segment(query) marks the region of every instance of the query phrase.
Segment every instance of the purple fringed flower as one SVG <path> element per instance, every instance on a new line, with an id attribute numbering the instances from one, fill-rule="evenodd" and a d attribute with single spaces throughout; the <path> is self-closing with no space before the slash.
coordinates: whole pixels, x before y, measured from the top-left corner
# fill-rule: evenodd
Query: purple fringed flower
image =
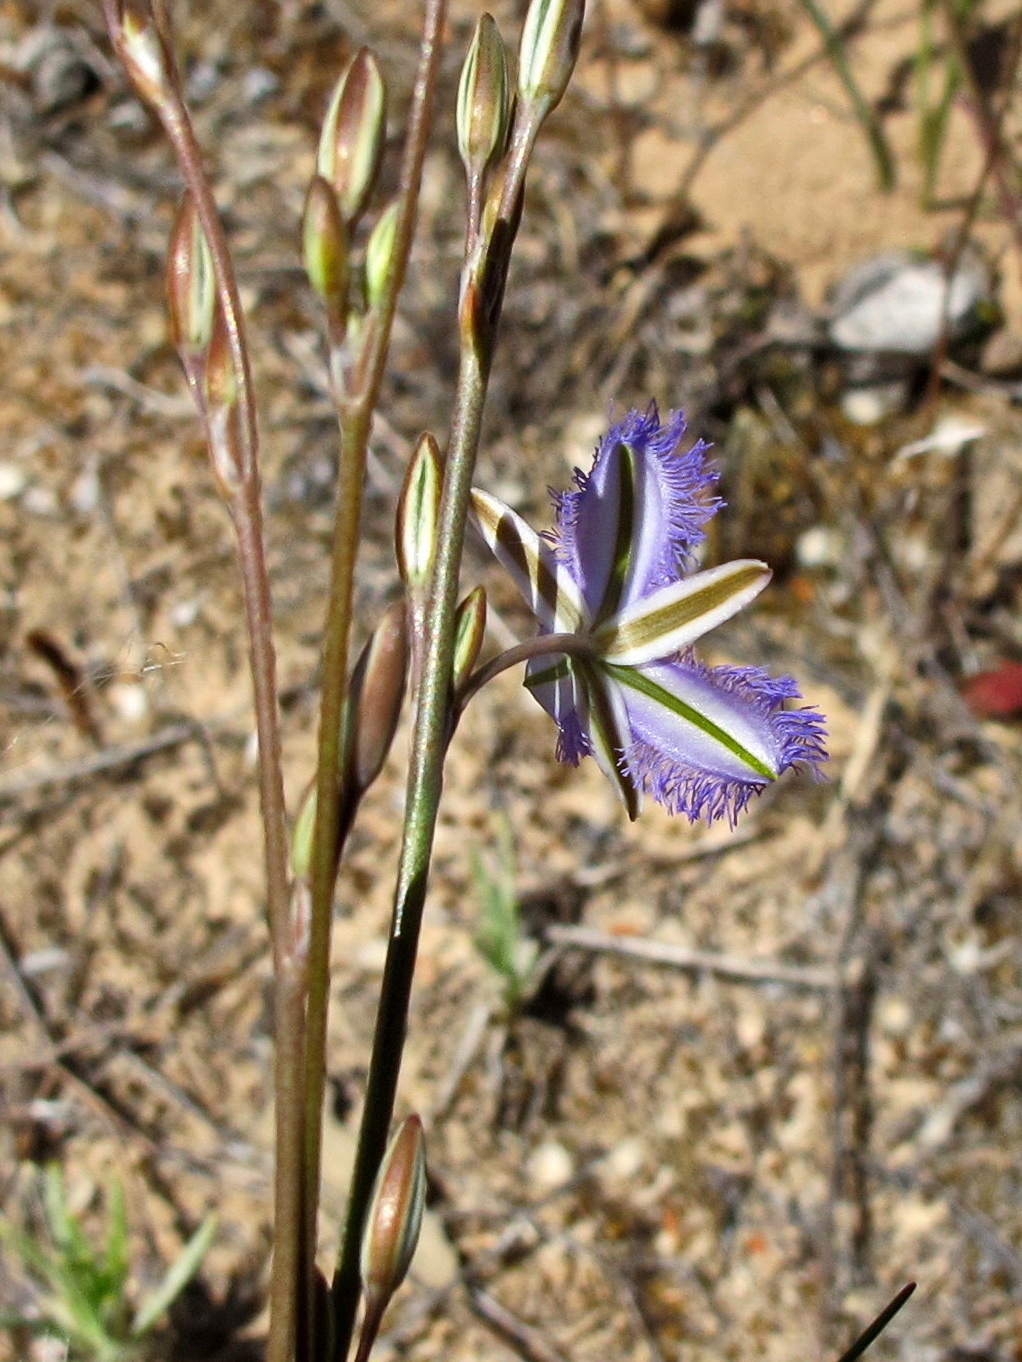
<path id="1" fill-rule="evenodd" d="M 758 560 L 741 560 L 695 572 L 692 550 L 705 538 L 704 526 L 723 503 L 713 493 L 718 474 L 707 462 L 705 442 L 680 449 L 686 423 L 681 412 L 671 412 L 663 426 L 653 403 L 645 412 L 633 410 L 601 440 L 590 474 L 576 470 L 573 490 L 553 494 L 556 527 L 537 535 L 516 513 L 485 492 L 473 492 L 473 508 L 485 541 L 514 578 L 546 634 L 560 634 L 566 650 L 532 657 L 525 683 L 559 726 L 558 759 L 574 764 L 590 753 L 615 785 L 633 819 L 639 813 L 643 791 L 691 820 L 726 817 L 733 825 L 754 794 L 798 761 L 814 768 L 826 758 L 824 720 L 817 710 L 785 707 L 801 695 L 792 677 L 775 678 L 757 667 L 707 667 L 694 656 L 690 643 L 749 603 L 769 581 L 770 570 Z"/>

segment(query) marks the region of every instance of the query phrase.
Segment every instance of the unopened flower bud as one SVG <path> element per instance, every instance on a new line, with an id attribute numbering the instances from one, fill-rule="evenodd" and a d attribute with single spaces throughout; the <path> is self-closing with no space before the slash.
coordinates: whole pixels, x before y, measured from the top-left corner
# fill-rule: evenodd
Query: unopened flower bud
<path id="1" fill-rule="evenodd" d="M 212 466 L 222 494 L 229 499 L 238 489 L 244 480 L 242 441 L 239 420 L 238 385 L 230 339 L 222 310 L 217 306 L 214 310 L 213 328 L 203 373 L 204 391 L 202 403 L 206 419 L 207 438 Z"/>
<path id="2" fill-rule="evenodd" d="M 455 637 L 452 664 L 452 685 L 456 697 L 462 689 L 472 673 L 482 645 L 485 633 L 487 609 L 485 590 L 477 585 L 458 606 L 455 623 Z"/>
<path id="3" fill-rule="evenodd" d="M 491 15 L 484 13 L 478 21 L 471 46 L 461 72 L 457 106 L 457 125 L 459 150 L 469 176 L 482 175 L 489 165 L 502 154 L 506 140 L 509 112 L 509 81 L 506 51 L 497 26 Z"/>
<path id="4" fill-rule="evenodd" d="M 180 202 L 172 225 L 167 264 L 167 290 L 172 341 L 184 360 L 201 355 L 206 349 L 212 337 L 216 295 L 216 287 L 212 256 L 200 222 L 194 199 L 190 193 L 185 193 Z"/>
<path id="5" fill-rule="evenodd" d="M 205 371 L 205 396 L 207 407 L 211 410 L 224 410 L 237 405 L 237 379 L 234 362 L 234 357 L 223 313 L 219 306 L 215 305 Z"/>
<path id="6" fill-rule="evenodd" d="M 109 15 L 112 7 L 116 12 L 110 21 L 111 38 L 129 76 L 141 97 L 157 107 L 164 107 L 173 87 L 172 63 L 167 49 L 164 36 L 143 12 L 133 4 L 125 3 L 106 7 Z"/>
<path id="7" fill-rule="evenodd" d="M 309 281 L 326 306 L 331 317 L 342 318 L 346 309 L 350 274 L 348 231 L 332 188 L 322 176 L 316 174 L 311 181 L 305 202 L 302 223 L 303 262 Z"/>
<path id="8" fill-rule="evenodd" d="M 393 259 L 398 217 L 398 205 L 396 201 L 386 208 L 373 228 L 366 248 L 365 269 L 367 303 L 370 309 L 376 307 L 382 298 L 390 272 Z"/>
<path id="9" fill-rule="evenodd" d="M 302 798 L 291 834 L 290 863 L 293 874 L 296 879 L 307 879 L 310 873 L 315 829 L 317 805 L 317 792 L 316 781 L 311 781 Z"/>
<path id="10" fill-rule="evenodd" d="M 360 1264 L 368 1311 L 380 1313 L 402 1281 L 411 1262 L 417 1242 L 425 1203 L 426 1183 L 425 1145 L 421 1119 L 413 1114 L 403 1122 L 393 1138 L 381 1164 L 363 1234 Z"/>
<path id="11" fill-rule="evenodd" d="M 353 793 L 358 797 L 375 781 L 387 757 L 399 720 L 407 673 L 408 651 L 404 605 L 400 601 L 388 609 L 363 650 L 352 676 L 348 702 L 345 741 L 345 773 Z"/>
<path id="12" fill-rule="evenodd" d="M 386 115 L 386 91 L 376 59 L 368 49 L 362 47 L 337 83 L 322 128 L 317 159 L 317 173 L 324 178 L 336 193 L 341 213 L 350 226 L 363 212 L 376 179 L 384 142 Z"/>
<path id="13" fill-rule="evenodd" d="M 586 0 L 531 0 L 522 33 L 519 54 L 518 89 L 523 104 L 540 106 L 543 116 L 549 114 L 561 100 L 576 63 L 579 49 Z"/>
<path id="14" fill-rule="evenodd" d="M 434 437 L 425 432 L 419 439 L 406 472 L 397 507 L 395 533 L 397 561 L 402 580 L 414 592 L 421 592 L 428 585 L 434 563 L 442 481 L 441 452 Z"/>

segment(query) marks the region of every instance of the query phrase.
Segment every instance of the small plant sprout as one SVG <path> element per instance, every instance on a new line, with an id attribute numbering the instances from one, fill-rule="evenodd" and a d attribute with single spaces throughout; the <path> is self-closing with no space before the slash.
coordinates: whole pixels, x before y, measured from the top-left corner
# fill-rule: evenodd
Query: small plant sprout
<path id="1" fill-rule="evenodd" d="M 513 1012 L 527 996 L 538 953 L 538 944 L 523 934 L 519 911 L 519 899 L 515 883 L 515 864 L 512 832 L 508 819 L 502 818 L 499 825 L 494 868 L 490 867 L 478 850 L 473 849 L 471 859 L 472 872 L 479 900 L 479 921 L 473 938 L 476 948 L 502 982 L 504 1007 Z"/>
<path id="2" fill-rule="evenodd" d="M 107 1203 L 107 1230 L 103 1247 L 95 1247 L 70 1209 L 62 1173 L 56 1166 L 46 1169 L 42 1185 L 45 1241 L 14 1229 L 8 1221 L 0 1219 L 0 1240 L 9 1246 L 41 1289 L 33 1316 L 0 1315 L 0 1324 L 65 1339 L 71 1357 L 90 1362 L 132 1362 L 143 1355 L 146 1342 L 160 1319 L 196 1273 L 210 1245 L 216 1228 L 215 1216 L 208 1217 L 181 1250 L 159 1284 L 138 1303 L 133 1302 L 127 1220 L 123 1190 L 118 1181 L 111 1182 Z"/>

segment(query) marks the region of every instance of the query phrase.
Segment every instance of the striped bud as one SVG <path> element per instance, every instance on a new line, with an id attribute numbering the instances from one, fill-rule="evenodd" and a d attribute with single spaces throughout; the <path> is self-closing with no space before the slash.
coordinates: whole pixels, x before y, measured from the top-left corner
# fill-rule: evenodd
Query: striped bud
<path id="1" fill-rule="evenodd" d="M 478 21 L 471 46 L 462 69 L 457 102 L 457 128 L 460 153 L 469 177 L 481 176 L 493 161 L 503 153 L 506 141 L 509 115 L 509 81 L 507 55 L 497 26 L 491 15 L 484 13 Z"/>
<path id="2" fill-rule="evenodd" d="M 455 696 L 461 692 L 472 673 L 482 645 L 485 633 L 487 609 L 485 590 L 477 585 L 458 606 L 455 623 L 455 637 L 452 664 L 452 684 Z"/>
<path id="3" fill-rule="evenodd" d="M 392 1140 L 381 1164 L 363 1234 L 360 1263 L 368 1316 L 375 1315 L 377 1319 L 404 1278 L 412 1259 L 417 1242 L 425 1203 L 426 1183 L 425 1145 L 421 1119 L 413 1114 L 401 1124 Z"/>
<path id="4" fill-rule="evenodd" d="M 420 437 L 408 466 L 397 506 L 395 533 L 397 563 L 403 582 L 412 592 L 421 592 L 428 586 L 434 562 L 442 482 L 441 456 L 437 442 L 431 434 L 425 433 Z"/>
<path id="5" fill-rule="evenodd" d="M 539 106 L 543 117 L 549 114 L 561 100 L 577 60 L 586 0 L 531 0 L 522 33 L 519 55 L 518 90 L 524 105 Z"/>
<path id="6" fill-rule="evenodd" d="M 404 604 L 400 601 L 389 607 L 362 652 L 351 678 L 346 720 L 344 769 L 347 787 L 357 799 L 375 780 L 385 761 L 394 737 L 404 696 L 408 659 L 408 648 Z"/>
<path id="7" fill-rule="evenodd" d="M 133 84 L 141 97 L 158 108 L 164 108 L 173 90 L 172 62 L 163 36 L 140 8 L 134 5 L 107 3 L 111 37 L 117 52 Z"/>
<path id="8" fill-rule="evenodd" d="M 398 215 L 398 205 L 395 201 L 385 209 L 373 228 L 366 247 L 365 269 L 367 306 L 371 309 L 377 306 L 381 300 L 390 274 L 394 253 Z"/>
<path id="9" fill-rule="evenodd" d="M 296 879 L 307 879 L 310 874 L 315 830 L 317 803 L 317 791 L 316 782 L 312 781 L 303 795 L 291 834 L 290 861 L 292 873 Z"/>
<path id="10" fill-rule="evenodd" d="M 205 398 L 208 409 L 212 411 L 225 410 L 236 406 L 238 393 L 233 354 L 227 329 L 222 310 L 217 305 L 214 309 L 211 334 L 207 350 L 207 359 L 205 371 Z"/>
<path id="11" fill-rule="evenodd" d="M 168 255 L 166 281 L 172 341 L 185 362 L 203 354 L 212 339 L 216 292 L 212 257 L 191 193 L 184 193 L 173 220 Z"/>
<path id="12" fill-rule="evenodd" d="M 376 179 L 384 143 L 386 116 L 386 91 L 376 59 L 367 48 L 362 48 L 337 83 L 322 128 L 317 157 L 317 173 L 327 181 L 337 196 L 341 214 L 350 226 L 364 211 Z"/>
<path id="13" fill-rule="evenodd" d="M 302 221 L 303 263 L 310 283 L 324 303 L 330 316 L 341 319 L 346 311 L 350 274 L 348 232 L 334 192 L 326 180 L 318 174 L 312 178 L 306 197 Z"/>
<path id="14" fill-rule="evenodd" d="M 222 495 L 229 499 L 236 493 L 244 480 L 243 453 L 237 378 L 229 335 L 222 311 L 218 306 L 214 308 L 213 328 L 202 376 L 204 385 L 202 404 L 206 419 L 206 430 L 211 462 Z"/>

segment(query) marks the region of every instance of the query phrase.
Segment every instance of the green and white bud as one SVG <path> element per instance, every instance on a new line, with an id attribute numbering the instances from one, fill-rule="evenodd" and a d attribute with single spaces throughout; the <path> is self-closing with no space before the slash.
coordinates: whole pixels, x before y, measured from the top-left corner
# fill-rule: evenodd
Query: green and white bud
<path id="1" fill-rule="evenodd" d="M 211 411 L 225 411 L 236 407 L 238 399 L 238 386 L 233 353 L 223 312 L 219 306 L 215 306 L 204 374 L 206 407 Z"/>
<path id="2" fill-rule="evenodd" d="M 379 1316 L 407 1273 L 418 1240 L 425 1203 L 426 1183 L 425 1145 L 421 1119 L 413 1114 L 400 1125 L 381 1163 L 363 1235 L 360 1263 L 368 1316 Z"/>
<path id="3" fill-rule="evenodd" d="M 185 362 L 202 355 L 209 345 L 212 337 L 216 298 L 216 286 L 212 257 L 191 193 L 184 193 L 173 220 L 168 253 L 166 282 L 172 341 Z"/>
<path id="4" fill-rule="evenodd" d="M 460 153 L 469 178 L 483 175 L 487 168 L 502 155 L 506 145 L 510 102 L 508 63 L 505 47 L 496 24 L 491 15 L 485 12 L 479 19 L 461 74 L 457 105 L 457 128 Z"/>
<path id="5" fill-rule="evenodd" d="M 473 671 L 485 636 L 487 605 L 485 590 L 477 585 L 458 606 L 455 623 L 455 637 L 452 662 L 452 686 L 456 697 L 460 694 Z"/>
<path id="6" fill-rule="evenodd" d="M 202 372 L 201 406 L 205 416 L 207 439 L 211 463 L 221 494 L 229 501 L 244 483 L 243 440 L 240 424 L 237 375 L 230 338 L 222 309 L 217 305 L 214 310 L 213 329 Z"/>
<path id="7" fill-rule="evenodd" d="M 531 0 L 523 29 L 519 52 L 518 91 L 524 106 L 538 106 L 545 118 L 561 100 L 575 66 L 579 50 L 586 0 Z"/>
<path id="8" fill-rule="evenodd" d="M 317 783 L 313 780 L 307 788 L 302 798 L 292 831 L 290 850 L 290 864 L 295 879 L 307 879 L 310 873 L 315 830 L 317 803 Z"/>
<path id="9" fill-rule="evenodd" d="M 386 120 L 386 90 L 376 59 L 367 48 L 362 47 L 337 83 L 322 128 L 317 157 L 317 173 L 325 179 L 335 192 L 341 213 L 349 227 L 362 215 L 376 180 L 384 143 Z"/>
<path id="10" fill-rule="evenodd" d="M 393 261 L 398 219 L 398 204 L 396 200 L 386 208 L 373 228 L 367 244 L 365 263 L 366 299 L 369 309 L 375 308 L 382 299 Z"/>
<path id="11" fill-rule="evenodd" d="M 145 13 L 133 4 L 108 4 L 107 8 L 111 38 L 133 84 L 142 98 L 159 109 L 164 109 L 173 90 L 173 66 L 163 36 Z"/>
<path id="12" fill-rule="evenodd" d="M 419 439 L 407 469 L 397 506 L 395 530 L 396 555 L 401 578 L 410 591 L 421 593 L 429 584 L 434 562 L 443 474 L 439 447 L 432 434 L 424 433 Z"/>
<path id="13" fill-rule="evenodd" d="M 324 303 L 331 317 L 342 319 L 346 311 L 350 277 L 349 236 L 336 196 L 326 180 L 317 173 L 311 181 L 304 205 L 302 224 L 303 263 L 310 283 Z"/>

